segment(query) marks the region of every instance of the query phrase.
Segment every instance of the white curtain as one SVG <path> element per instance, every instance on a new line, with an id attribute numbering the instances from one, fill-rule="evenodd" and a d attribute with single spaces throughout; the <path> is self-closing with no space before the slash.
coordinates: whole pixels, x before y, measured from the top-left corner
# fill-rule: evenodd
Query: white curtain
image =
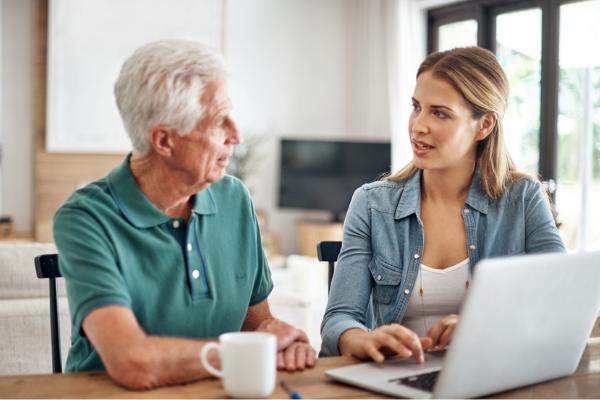
<path id="1" fill-rule="evenodd" d="M 390 135 L 389 112 L 390 114 L 387 92 L 388 81 L 386 60 L 387 60 L 386 42 L 387 24 L 385 13 L 387 0 L 350 0 L 346 2 L 347 8 L 347 82 L 346 104 L 347 126 L 346 132 L 348 136 L 359 138 L 389 139 Z"/>
<path id="2" fill-rule="evenodd" d="M 411 159 L 412 155 L 408 140 L 407 130 L 410 100 L 414 87 L 416 70 L 426 53 L 426 17 L 417 0 L 347 0 L 347 91 L 346 96 L 347 136 L 354 137 L 392 140 L 392 169 L 398 169 Z"/>

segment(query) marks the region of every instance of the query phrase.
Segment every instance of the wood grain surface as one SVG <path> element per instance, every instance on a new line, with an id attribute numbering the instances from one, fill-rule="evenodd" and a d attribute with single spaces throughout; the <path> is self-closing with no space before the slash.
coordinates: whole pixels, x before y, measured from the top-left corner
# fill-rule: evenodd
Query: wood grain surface
<path id="1" fill-rule="evenodd" d="M 147 391 L 132 391 L 118 385 L 104 372 L 78 373 L 17 376 L 8 376 L 0 377 L 0 398 L 228 398 L 219 379 L 208 379 L 191 383 L 166 387 Z M 600 338 L 590 338 L 576 373 L 570 376 L 491 396 L 491 398 L 527 399 L 538 398 L 600 398 Z M 325 370 L 355 364 L 361 362 L 353 357 L 331 357 L 318 359 L 315 368 L 293 373 L 279 371 L 277 380 L 284 379 L 305 398 L 388 398 L 374 393 L 332 381 L 325 376 Z M 270 398 L 288 398 L 287 394 L 278 384 Z"/>

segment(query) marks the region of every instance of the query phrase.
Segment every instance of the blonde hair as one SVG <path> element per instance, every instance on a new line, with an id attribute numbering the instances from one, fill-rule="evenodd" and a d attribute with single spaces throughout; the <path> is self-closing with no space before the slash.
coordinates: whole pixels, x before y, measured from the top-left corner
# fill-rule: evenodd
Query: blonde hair
<path id="1" fill-rule="evenodd" d="M 529 175 L 518 171 L 505 145 L 502 122 L 506 108 L 509 91 L 509 84 L 505 73 L 494 55 L 491 51 L 478 47 L 464 47 L 441 52 L 432 53 L 421 64 L 417 73 L 417 78 L 423 73 L 429 71 L 435 76 L 444 80 L 452 85 L 463 97 L 471 109 L 473 118 L 478 119 L 489 113 L 494 113 L 497 117 L 496 123 L 491 133 L 477 144 L 476 157 L 481 172 L 480 177 L 482 186 L 489 197 L 496 199 L 507 193 L 513 183 Z M 419 170 L 412 161 L 403 168 L 397 172 L 382 179 L 396 181 L 404 180 L 414 175 Z"/>

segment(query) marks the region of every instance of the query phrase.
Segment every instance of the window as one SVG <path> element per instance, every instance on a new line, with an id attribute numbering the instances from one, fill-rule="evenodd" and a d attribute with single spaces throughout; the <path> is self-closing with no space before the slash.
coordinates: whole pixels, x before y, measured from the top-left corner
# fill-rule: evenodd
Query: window
<path id="1" fill-rule="evenodd" d="M 540 176 L 549 189 L 561 224 L 559 231 L 568 249 L 600 249 L 600 208 L 590 206 L 600 199 L 600 53 L 588 44 L 600 42 L 600 0 L 473 0 L 431 10 L 428 14 L 428 52 L 475 44 L 493 51 L 506 72 L 510 85 L 510 94 L 506 116 L 504 122 L 507 145 L 519 169 Z"/>

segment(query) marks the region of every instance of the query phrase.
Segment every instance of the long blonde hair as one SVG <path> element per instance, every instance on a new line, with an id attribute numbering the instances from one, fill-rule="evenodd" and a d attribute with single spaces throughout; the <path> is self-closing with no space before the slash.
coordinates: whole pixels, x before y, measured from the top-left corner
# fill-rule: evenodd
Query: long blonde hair
<path id="1" fill-rule="evenodd" d="M 464 47 L 441 52 L 432 53 L 421 64 L 417 73 L 417 77 L 427 71 L 451 84 L 463 97 L 471 109 L 473 118 L 478 119 L 489 113 L 496 113 L 497 120 L 492 132 L 477 144 L 476 157 L 481 172 L 480 177 L 482 186 L 489 197 L 496 199 L 505 194 L 516 180 L 531 176 L 518 171 L 505 145 L 502 122 L 506 108 L 509 91 L 509 85 L 506 75 L 493 53 L 488 50 L 478 47 Z M 381 178 L 385 180 L 400 181 L 411 177 L 419 170 L 412 161 L 403 168 L 394 174 Z"/>

